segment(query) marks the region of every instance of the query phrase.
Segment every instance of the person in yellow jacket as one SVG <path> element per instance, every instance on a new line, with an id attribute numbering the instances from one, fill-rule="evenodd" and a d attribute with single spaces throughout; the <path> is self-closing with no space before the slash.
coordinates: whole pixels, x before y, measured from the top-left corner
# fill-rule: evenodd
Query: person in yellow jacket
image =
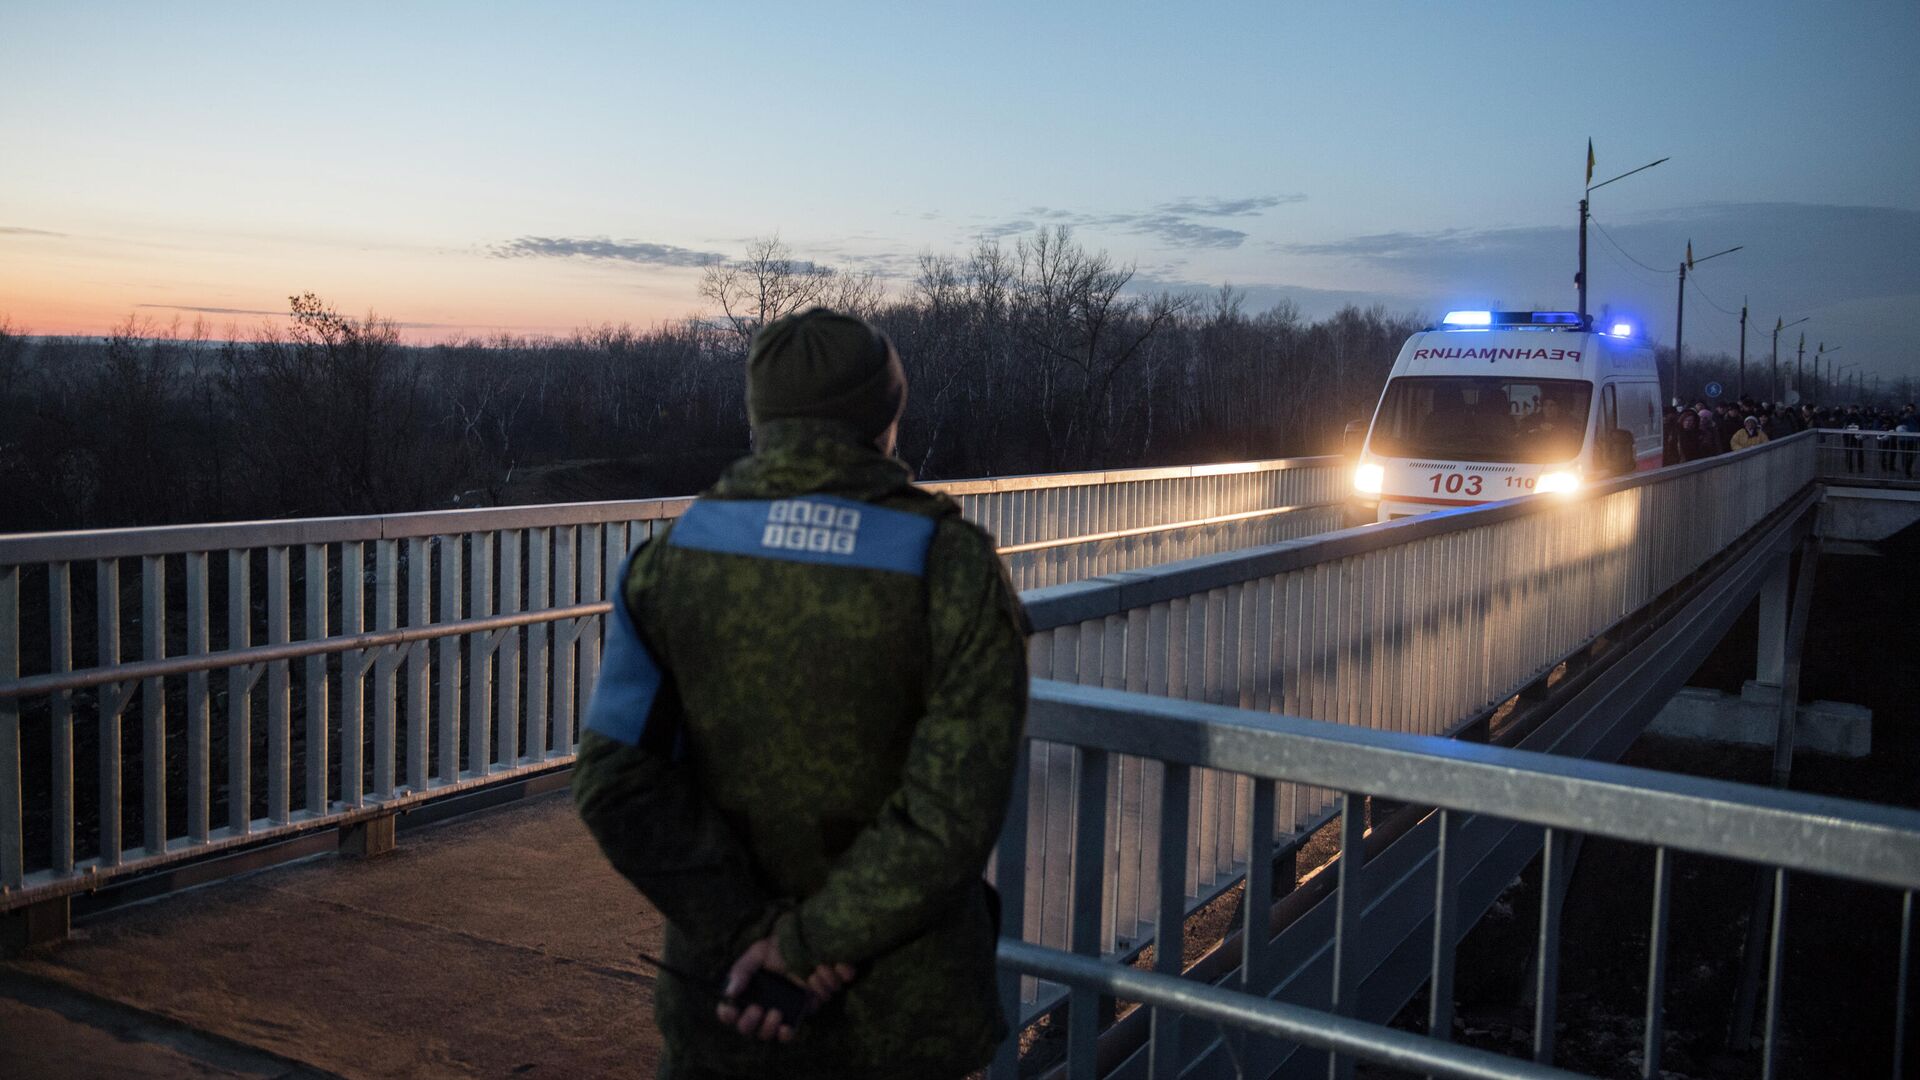
<path id="1" fill-rule="evenodd" d="M 1007 1031 L 995 980 L 997 900 L 981 876 L 1006 811 L 1028 698 L 1023 613 L 989 535 L 962 517 L 954 500 L 913 486 L 907 467 L 891 453 L 907 387 L 897 354 L 888 339 L 861 320 L 817 309 L 772 322 L 754 337 L 747 366 L 748 407 L 756 447 L 678 519 L 636 550 L 615 586 L 607 652 L 585 724 L 573 784 L 579 811 L 608 858 L 667 918 L 666 971 L 654 986 L 655 1018 L 667 1043 L 659 1074 L 672 1080 L 957 1078 L 985 1064 Z M 721 1002 L 722 979 L 736 992 L 756 970 L 783 976 L 812 993 L 812 1008 L 799 1018 Z"/>
<path id="2" fill-rule="evenodd" d="M 1730 450 L 1737 451 L 1768 442 L 1770 437 L 1761 428 L 1757 417 L 1750 415 L 1745 417 L 1742 428 L 1734 433 L 1730 441 Z"/>

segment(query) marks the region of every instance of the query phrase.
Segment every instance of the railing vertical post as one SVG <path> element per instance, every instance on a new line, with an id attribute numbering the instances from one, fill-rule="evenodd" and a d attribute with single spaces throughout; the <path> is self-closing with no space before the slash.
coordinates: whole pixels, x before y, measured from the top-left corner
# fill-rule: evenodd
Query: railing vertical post
<path id="1" fill-rule="evenodd" d="M 1775 868 L 1773 875 L 1773 901 L 1768 953 L 1768 974 L 1764 1018 L 1764 1037 L 1762 1057 L 1762 1079 L 1770 1080 L 1777 1075 L 1780 1029 L 1779 1022 L 1785 959 L 1784 942 L 1787 915 L 1788 877 L 1786 868 Z"/>
<path id="2" fill-rule="evenodd" d="M 246 835 L 252 827 L 252 694 L 260 668 L 255 664 L 245 669 L 229 668 L 227 674 L 228 827 L 234 835 Z M 252 645 L 251 550 L 235 549 L 227 553 L 227 645 L 230 650 L 248 648 Z"/>
<path id="3" fill-rule="evenodd" d="M 142 731 L 143 846 L 148 855 L 164 854 L 167 839 L 166 790 L 166 704 L 163 678 L 150 678 L 142 681 L 141 697 Z M 164 659 L 166 650 L 166 568 L 164 556 L 147 555 L 142 557 L 142 623 L 143 657 L 148 660 Z"/>
<path id="4" fill-rule="evenodd" d="M 388 800 L 394 796 L 397 704 L 396 670 L 403 654 L 401 649 L 389 647 L 379 650 L 375 661 L 374 683 L 373 789 L 375 799 Z M 376 630 L 392 630 L 398 626 L 398 577 L 397 540 L 382 539 L 375 542 L 375 584 L 374 617 Z"/>
<path id="5" fill-rule="evenodd" d="M 581 526 L 577 571 L 579 579 L 579 595 L 589 601 L 604 600 L 608 594 L 601 587 L 601 553 L 604 525 Z M 582 692 L 590 692 L 598 673 L 603 621 L 595 617 L 577 624 L 578 636 L 577 680 Z"/>
<path id="6" fill-rule="evenodd" d="M 208 671 L 197 671 L 187 675 L 187 830 L 189 841 L 198 844 L 208 841 L 210 824 L 211 776 L 211 705 Z M 205 655 L 210 650 L 208 576 L 208 555 L 204 552 L 190 552 L 185 555 L 187 652 L 193 655 Z"/>
<path id="7" fill-rule="evenodd" d="M 442 637 L 437 641 L 436 688 L 437 753 L 441 783 L 454 783 L 460 778 L 460 717 L 461 681 L 460 642 L 457 637 Z M 444 623 L 461 620 L 464 608 L 462 594 L 462 537 L 456 534 L 440 537 L 439 620 Z"/>
<path id="8" fill-rule="evenodd" d="M 1364 808 L 1366 796 L 1347 791 L 1340 796 L 1339 859 L 1337 874 L 1332 989 L 1329 1011 L 1336 1016 L 1352 1016 L 1356 1013 L 1359 981 L 1359 958 L 1361 921 L 1365 906 L 1363 875 L 1366 857 Z M 1328 1058 L 1328 1080 L 1352 1080 L 1354 1061 L 1331 1052 Z"/>
<path id="9" fill-rule="evenodd" d="M 0 887 L 18 888 L 24 879 L 23 789 L 19 698 L 0 699 Z M 19 658 L 20 580 L 18 566 L 0 567 L 0 679 L 14 679 L 19 677 Z"/>
<path id="10" fill-rule="evenodd" d="M 565 624 L 555 624 L 553 628 L 554 652 L 551 694 L 550 751 L 555 755 L 571 754 L 573 747 L 573 711 L 577 693 L 574 664 L 578 631 L 578 619 Z M 569 526 L 554 529 L 554 570 L 552 603 L 556 606 L 571 606 L 576 600 L 575 582 L 576 528 Z"/>
<path id="11" fill-rule="evenodd" d="M 329 757 L 329 699 L 328 658 L 322 654 L 307 658 L 305 666 L 305 807 L 309 814 L 324 815 L 329 811 L 330 762 Z M 328 544 L 305 545 L 305 640 L 322 640 L 330 634 Z"/>
<path id="12" fill-rule="evenodd" d="M 359 808 L 363 802 L 367 654 L 365 650 L 353 650 L 341 656 L 339 798 L 347 808 Z M 342 603 L 340 633 L 348 635 L 361 634 L 365 628 L 365 587 L 364 542 L 348 541 L 341 544 L 341 585 Z"/>
<path id="13" fill-rule="evenodd" d="M 1250 850 L 1243 894 L 1242 984 L 1247 993 L 1264 995 L 1268 987 L 1273 885 L 1275 780 L 1253 778 L 1251 804 L 1246 820 L 1250 838 Z"/>
<path id="14" fill-rule="evenodd" d="M 1030 771 L 1031 743 L 1023 739 L 1016 757 L 1007 813 L 994 858 L 994 886 L 1000 896 L 1000 937 L 1017 941 L 1023 938 L 1025 922 L 1024 898 L 1027 890 L 1027 855 L 1030 818 Z M 1021 975 L 997 968 L 1000 1007 L 1012 1030 L 997 1049 L 988 1071 L 991 1080 L 1018 1080 L 1022 1005 Z"/>
<path id="15" fill-rule="evenodd" d="M 523 734 L 523 753 L 530 760 L 543 760 L 548 754 L 548 727 L 549 625 L 537 622 L 527 628 L 527 653 L 525 699 L 525 730 Z M 528 529 L 528 608 L 537 610 L 549 607 L 549 584 L 552 552 L 551 533 L 547 528 Z"/>
<path id="16" fill-rule="evenodd" d="M 492 633 L 467 634 L 469 655 L 467 665 L 467 769 L 473 776 L 485 776 L 490 770 L 493 649 L 495 637 Z M 491 533 L 477 532 L 469 536 L 469 589 L 468 614 L 477 618 L 493 615 L 493 538 Z"/>
<path id="17" fill-rule="evenodd" d="M 100 693 L 98 711 L 99 857 L 104 867 L 118 866 L 122 862 L 123 844 L 121 814 L 122 790 L 122 749 L 121 710 L 124 700 L 122 688 L 117 685 Z M 117 666 L 121 661 L 119 567 L 117 558 L 96 560 L 96 609 L 97 667 Z"/>
<path id="18" fill-rule="evenodd" d="M 1901 928 L 1896 963 L 1897 967 L 1896 980 L 1894 1038 L 1891 1075 L 1894 1080 L 1901 1080 L 1903 1072 L 1908 1015 L 1909 985 L 1913 934 L 1914 892 L 1909 890 L 1903 893 L 1901 912 Z"/>
<path id="19" fill-rule="evenodd" d="M 1442 808 L 1436 812 L 1436 834 L 1434 924 L 1429 995 L 1428 1036 L 1450 1042 L 1454 1012 L 1454 979 L 1458 942 L 1458 918 L 1457 879 L 1461 876 L 1458 849 L 1459 822 L 1453 811 Z"/>
<path id="20" fill-rule="evenodd" d="M 521 630 L 509 629 L 498 633 L 494 650 L 496 669 L 496 756 L 503 767 L 514 766 L 518 756 L 520 717 L 520 700 Z M 500 536 L 499 609 L 504 615 L 524 611 L 521 603 L 522 535 L 520 529 L 505 530 Z"/>
<path id="21" fill-rule="evenodd" d="M 1568 876 L 1568 838 L 1563 829 L 1545 829 L 1542 858 L 1540 924 L 1537 938 L 1534 1031 L 1534 1058 L 1539 1063 L 1550 1064 L 1553 1059 L 1557 1006 L 1560 924 L 1565 883 Z"/>
<path id="22" fill-rule="evenodd" d="M 1669 916 L 1672 867 L 1671 853 L 1664 847 L 1657 847 L 1655 851 L 1652 920 L 1649 943 L 1649 966 L 1647 1000 L 1644 1030 L 1642 1075 L 1645 1080 L 1656 1080 L 1662 1073 L 1661 1064 L 1664 1041 L 1664 997 L 1668 951 Z"/>
<path id="23" fill-rule="evenodd" d="M 1105 822 L 1109 768 L 1107 751 L 1081 747 L 1078 753 L 1078 790 L 1074 805 L 1073 861 L 1070 933 L 1070 943 L 1073 953 L 1097 958 L 1100 954 L 1103 899 Z M 1096 1076 L 1098 1026 L 1100 994 L 1075 986 L 1069 995 L 1068 1075 L 1089 1080 Z"/>
<path id="24" fill-rule="evenodd" d="M 290 818 L 290 710 L 289 661 L 279 660 L 268 663 L 268 820 L 274 824 L 285 824 Z M 289 591 L 289 548 L 281 544 L 267 549 L 268 597 L 267 635 L 269 644 L 285 644 L 290 638 Z"/>
<path id="25" fill-rule="evenodd" d="M 68 874 L 74 869 L 75 855 L 74 737 L 72 714 L 73 695 L 71 691 L 60 691 L 51 696 L 50 707 L 52 750 L 53 843 L 52 867 L 56 874 Z M 65 561 L 49 565 L 49 610 L 51 641 L 50 670 L 55 673 L 71 672 L 73 665 L 71 566 Z"/>
<path id="26" fill-rule="evenodd" d="M 1188 765 L 1169 762 L 1164 766 L 1161 803 L 1163 810 L 1157 856 L 1159 894 L 1154 951 L 1154 971 L 1174 975 L 1182 974 L 1186 891 L 1185 887 L 1188 846 L 1188 817 L 1192 770 Z M 1151 1019 L 1149 1073 L 1151 1080 L 1173 1080 L 1185 1064 L 1181 1057 L 1179 1041 L 1180 1017 L 1169 1010 L 1154 1009 Z"/>
<path id="27" fill-rule="evenodd" d="M 421 641 L 406 647 L 406 699 L 405 784 L 416 793 L 427 788 L 430 773 L 429 734 L 429 694 L 430 661 L 427 642 Z M 426 538 L 410 538 L 407 547 L 407 609 L 409 627 L 423 627 L 431 625 L 432 549 Z"/>

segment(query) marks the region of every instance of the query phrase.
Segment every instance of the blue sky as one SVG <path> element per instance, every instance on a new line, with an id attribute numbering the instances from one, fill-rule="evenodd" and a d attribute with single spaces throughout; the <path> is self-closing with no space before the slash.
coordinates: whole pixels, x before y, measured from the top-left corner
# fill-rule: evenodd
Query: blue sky
<path id="1" fill-rule="evenodd" d="M 1045 223 L 1073 223 L 1083 241 L 1137 266 L 1142 286 L 1245 288 L 1255 308 L 1286 296 L 1314 315 L 1348 300 L 1422 311 L 1481 303 L 1572 307 L 1576 217 L 1586 140 L 1596 143 L 1599 179 L 1667 155 L 1667 164 L 1594 193 L 1593 301 L 1636 313 L 1658 339 L 1672 341 L 1674 269 L 1690 237 L 1697 253 L 1748 245 L 1690 274 L 1688 345 L 1733 350 L 1741 297 L 1751 298 L 1754 326 L 1813 315 L 1805 330 L 1873 370 L 1913 373 L 1920 228 L 1920 6 L 1912 3 L 1015 5 L 375 4 L 57 4 L 0 0 L 0 312 L 27 329 L 82 332 L 134 311 L 158 317 L 204 309 L 217 320 L 282 309 L 287 293 L 315 290 L 348 310 L 376 309 L 432 335 L 492 326 L 536 330 L 697 314 L 699 264 L 739 254 L 747 239 L 777 234 L 802 256 L 905 275 L 920 252 L 963 254 L 982 234 L 1014 239 Z"/>

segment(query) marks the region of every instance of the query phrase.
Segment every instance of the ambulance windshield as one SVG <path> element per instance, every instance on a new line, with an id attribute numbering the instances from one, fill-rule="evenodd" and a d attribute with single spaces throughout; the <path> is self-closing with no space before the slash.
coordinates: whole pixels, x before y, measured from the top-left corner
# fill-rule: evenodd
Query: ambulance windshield
<path id="1" fill-rule="evenodd" d="M 1568 461 L 1581 451 L 1593 385 L 1585 381 L 1493 376 L 1424 376 L 1393 379 L 1386 390 L 1372 432 L 1369 449 L 1378 455 L 1462 461 L 1548 464 Z"/>

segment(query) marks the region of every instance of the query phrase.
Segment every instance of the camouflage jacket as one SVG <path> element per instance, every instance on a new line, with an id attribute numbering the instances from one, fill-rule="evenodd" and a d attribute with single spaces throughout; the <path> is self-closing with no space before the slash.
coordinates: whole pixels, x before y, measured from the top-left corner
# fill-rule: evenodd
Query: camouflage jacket
<path id="1" fill-rule="evenodd" d="M 912 487 L 907 469 L 828 422 L 786 419 L 762 426 L 757 453 L 735 464 L 687 515 L 636 551 L 619 594 L 660 680 L 634 745 L 591 729 L 583 734 L 573 787 L 581 815 L 609 858 L 668 918 L 668 962 L 717 980 L 751 940 L 774 931 L 790 969 L 802 973 L 825 961 L 855 964 L 860 977 L 784 1044 L 749 1041 L 714 1021 L 712 992 L 663 975 L 656 983 L 656 1012 L 672 1060 L 733 1075 L 832 1076 L 958 1075 L 982 1064 L 1006 1032 L 995 991 L 993 902 L 980 877 L 1001 826 L 1024 722 L 1027 680 L 1021 612 L 989 535 L 961 518 L 953 500 Z M 891 534 L 925 568 L 835 565 L 831 555 L 774 551 L 782 542 L 827 553 L 876 547 Z M 718 547 L 699 538 L 715 515 L 733 515 Z M 827 506 L 797 533 L 782 523 Z"/>

